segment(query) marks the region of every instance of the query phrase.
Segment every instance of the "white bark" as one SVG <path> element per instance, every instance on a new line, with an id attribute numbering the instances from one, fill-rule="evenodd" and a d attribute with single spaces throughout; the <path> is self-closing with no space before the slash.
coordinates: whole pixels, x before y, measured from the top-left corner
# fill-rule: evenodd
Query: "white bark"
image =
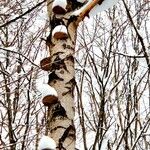
<path id="1" fill-rule="evenodd" d="M 54 15 L 52 11 L 51 13 L 52 4 L 48 5 L 48 12 L 51 24 L 51 28 L 61 24 L 57 24 L 53 25 L 53 21 L 52 20 L 55 16 L 55 20 L 60 19 L 62 20 L 68 31 L 68 38 L 66 39 L 62 39 L 56 40 L 50 33 L 50 37 L 47 40 L 47 45 L 48 43 L 50 53 L 51 61 L 49 80 L 49 84 L 56 89 L 56 90 L 58 94 L 58 98 L 59 102 L 56 104 L 49 107 L 49 111 L 48 122 L 49 123 L 48 134 L 54 139 L 57 144 L 57 149 L 75 150 L 75 130 L 73 122 L 74 118 L 74 113 L 75 115 L 73 96 L 73 90 L 75 83 L 74 59 L 74 54 L 76 35 L 76 28 L 77 28 L 73 22 L 72 21 L 69 25 L 68 20 L 62 18 L 62 16 Z M 69 13 L 64 15 L 63 18 L 68 18 L 69 20 Z M 54 29 L 51 29 L 51 34 L 53 30 Z M 49 0 L 48 3 L 50 2 Z"/>

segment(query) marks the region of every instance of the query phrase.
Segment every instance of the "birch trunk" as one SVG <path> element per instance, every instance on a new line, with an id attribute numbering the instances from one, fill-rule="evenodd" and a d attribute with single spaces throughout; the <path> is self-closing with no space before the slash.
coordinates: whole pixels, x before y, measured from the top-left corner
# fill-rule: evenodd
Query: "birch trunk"
<path id="1" fill-rule="evenodd" d="M 80 3 L 76 1 L 71 0 L 67 0 L 66 10 L 60 9 L 59 6 L 52 10 L 53 1 L 49 0 L 47 2 L 48 15 L 50 20 L 50 27 L 51 29 L 49 37 L 47 39 L 47 45 L 49 46 L 50 58 L 50 67 L 49 71 L 51 72 L 49 75 L 49 80 L 48 84 L 54 88 L 58 93 L 58 102 L 50 106 L 48 110 L 47 125 L 48 123 L 47 130 L 48 134 L 54 139 L 57 144 L 57 150 L 75 150 L 75 129 L 73 121 L 75 112 L 73 95 L 73 91 L 75 83 L 74 55 L 75 50 L 75 46 L 77 27 L 82 20 L 87 16 L 90 11 L 98 2 L 102 2 L 102 0 L 96 0 L 92 1 L 85 6 L 81 13 L 76 16 L 72 15 L 74 11 L 82 7 L 85 3 Z M 54 38 L 52 33 L 54 28 L 59 25 L 64 25 L 67 29 L 68 35 L 67 39 L 66 37 L 59 39 Z M 59 36 L 61 35 L 56 34 Z"/>
<path id="2" fill-rule="evenodd" d="M 64 149 L 69 150 L 74 150 L 75 148 L 75 130 L 74 123 L 73 123 L 75 111 L 74 106 L 73 95 L 73 91 L 75 83 L 74 57 L 75 44 L 76 38 L 76 31 L 77 27 L 74 22 L 75 21 L 70 21 L 69 17 L 69 13 L 64 14 L 66 15 L 56 15 L 51 11 L 52 9 L 52 5 L 49 0 L 48 3 L 48 11 L 50 22 L 51 32 L 50 30 L 50 35 L 47 39 L 47 45 L 49 46 L 50 58 L 50 69 L 49 80 L 48 84 L 56 89 L 56 90 L 58 94 L 58 103 L 49 107 L 48 112 L 48 126 L 47 130 L 49 135 L 54 139 L 57 144 L 57 149 L 62 150 Z M 58 20 L 66 26 L 68 31 L 68 38 L 64 39 L 55 39 L 52 35 L 52 29 L 60 23 L 57 24 Z"/>

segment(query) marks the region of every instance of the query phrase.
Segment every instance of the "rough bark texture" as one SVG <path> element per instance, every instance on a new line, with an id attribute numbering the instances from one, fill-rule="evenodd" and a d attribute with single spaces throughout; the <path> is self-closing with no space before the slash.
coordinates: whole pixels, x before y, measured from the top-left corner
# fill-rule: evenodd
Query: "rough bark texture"
<path id="1" fill-rule="evenodd" d="M 49 36 L 47 39 L 47 45 L 49 46 L 50 56 L 51 57 L 50 66 L 49 82 L 48 84 L 55 88 L 58 93 L 58 103 L 55 104 L 49 107 L 48 126 L 48 134 L 54 139 L 57 144 L 57 149 L 62 150 L 64 149 L 69 150 L 74 150 L 75 148 L 75 130 L 73 122 L 75 110 L 74 109 L 73 94 L 73 90 L 75 83 L 74 59 L 75 42 L 76 38 L 76 30 L 77 28 L 72 18 L 70 20 L 70 13 L 66 13 L 65 15 L 56 15 L 51 11 L 52 9 L 52 5 L 49 0 L 48 3 L 48 12 L 50 20 L 50 25 L 51 31 Z M 62 24 L 66 26 L 68 31 L 68 38 L 66 39 L 60 39 L 58 40 L 53 37 L 52 36 L 52 31 L 55 26 L 59 25 Z"/>

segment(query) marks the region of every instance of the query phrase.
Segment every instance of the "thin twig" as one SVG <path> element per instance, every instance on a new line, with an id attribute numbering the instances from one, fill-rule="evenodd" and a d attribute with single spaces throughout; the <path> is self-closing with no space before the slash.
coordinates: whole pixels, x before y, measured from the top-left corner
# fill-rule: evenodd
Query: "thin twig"
<path id="1" fill-rule="evenodd" d="M 45 2 L 47 1 L 45 0 L 43 0 L 43 1 L 39 3 L 30 9 L 25 12 L 21 15 L 20 15 L 9 21 L 1 25 L 0 24 L 0 28 L 4 27 L 14 22 L 19 19 L 20 19 L 27 14 L 31 12 L 35 9 L 41 5 Z"/>
<path id="2" fill-rule="evenodd" d="M 0 48 L 2 50 L 16 54 L 19 54 L 20 55 L 30 62 L 30 63 L 39 68 L 39 66 L 34 63 L 28 58 L 24 55 L 18 52 L 13 51 L 8 49 L 2 48 Z"/>

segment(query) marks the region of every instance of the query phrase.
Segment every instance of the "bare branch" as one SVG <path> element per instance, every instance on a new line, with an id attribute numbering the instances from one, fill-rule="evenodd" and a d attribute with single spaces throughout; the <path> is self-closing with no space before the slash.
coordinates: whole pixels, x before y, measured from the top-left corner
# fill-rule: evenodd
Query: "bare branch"
<path id="1" fill-rule="evenodd" d="M 5 23 L 1 25 L 0 24 L 0 28 L 4 27 L 18 20 L 19 19 L 20 19 L 24 16 L 28 14 L 38 7 L 40 6 L 45 2 L 47 1 L 45 0 L 43 0 L 43 1 L 39 3 L 35 6 L 25 12 L 21 15 Z"/>
<path id="2" fill-rule="evenodd" d="M 77 22 L 76 20 L 76 25 L 78 25 L 87 15 L 88 17 L 88 15 L 90 11 L 91 9 L 92 11 L 92 7 L 93 9 L 95 5 L 96 6 L 99 2 L 100 4 L 105 0 L 94 0 L 86 4 L 84 8 L 78 17 Z"/>

